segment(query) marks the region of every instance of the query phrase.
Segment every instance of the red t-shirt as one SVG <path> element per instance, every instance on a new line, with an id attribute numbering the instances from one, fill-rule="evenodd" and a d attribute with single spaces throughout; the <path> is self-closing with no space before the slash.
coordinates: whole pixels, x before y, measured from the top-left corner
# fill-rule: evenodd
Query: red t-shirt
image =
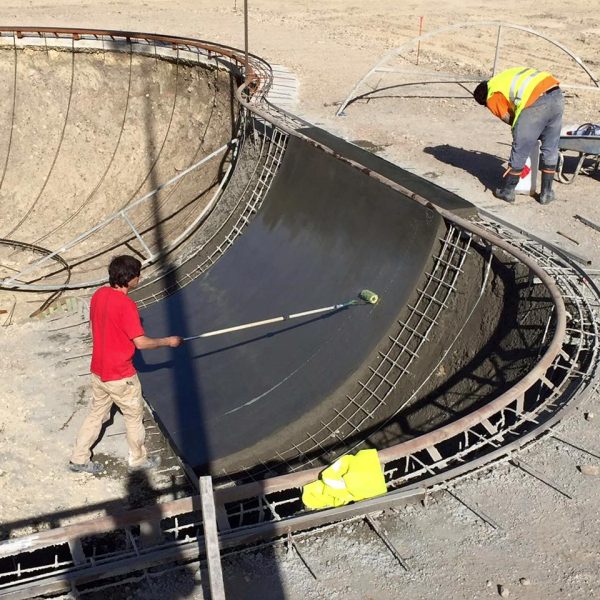
<path id="1" fill-rule="evenodd" d="M 93 348 L 91 364 L 91 372 L 97 375 L 103 381 L 110 381 L 117 380 L 132 376 L 136 373 L 132 360 L 135 350 L 133 339 L 144 335 L 137 307 L 134 301 L 122 292 L 110 287 L 102 287 L 97 290 L 92 297 L 90 307 L 90 319 L 92 328 Z"/>

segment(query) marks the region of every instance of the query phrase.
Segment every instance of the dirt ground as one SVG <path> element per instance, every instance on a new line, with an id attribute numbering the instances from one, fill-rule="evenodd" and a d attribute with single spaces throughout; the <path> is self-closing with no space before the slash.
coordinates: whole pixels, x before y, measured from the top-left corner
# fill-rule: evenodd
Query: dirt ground
<path id="1" fill-rule="evenodd" d="M 600 16 L 593 0 L 549 0 L 543 4 L 505 0 L 501 14 L 492 2 L 451 0 L 441 3 L 422 2 L 311 0 L 285 3 L 275 0 L 249 0 L 250 48 L 294 80 L 285 108 L 345 138 L 375 149 L 380 155 L 454 191 L 484 209 L 591 261 L 590 273 L 598 268 L 600 233 L 574 218 L 578 214 L 600 224 L 600 175 L 581 176 L 571 185 L 556 185 L 558 200 L 547 207 L 522 194 L 513 207 L 495 199 L 490 191 L 499 179 L 509 152 L 510 130 L 454 87 L 433 100 L 418 91 L 349 106 L 344 117 L 335 117 L 336 109 L 354 85 L 386 52 L 417 35 L 421 19 L 424 33 L 459 23 L 497 18 L 535 30 L 568 47 L 593 70 L 600 73 Z M 548 437 L 524 454 L 522 458 L 547 474 L 570 498 L 508 464 L 458 483 L 453 493 L 490 516 L 497 527 L 490 526 L 449 494 L 442 495 L 428 507 L 409 507 L 375 516 L 411 569 L 407 573 L 363 521 L 344 525 L 298 542 L 302 557 L 279 546 L 227 558 L 224 562 L 228 598 L 383 600 L 395 598 L 495 598 L 504 585 L 512 598 L 556 600 L 600 597 L 600 503 L 597 492 L 598 478 L 583 476 L 576 467 L 599 462 L 598 420 L 583 419 L 583 410 L 600 414 L 599 395 L 594 395 L 558 432 L 594 454 L 590 454 Z M 85 412 L 87 332 L 78 308 L 65 321 L 31 323 L 17 328 L 0 319 L 4 384 L 0 393 L 0 522 L 24 533 L 34 516 L 128 497 L 126 480 L 118 475 L 100 479 L 70 475 L 64 467 L 72 441 Z M 80 0 L 4 0 L 0 5 L 0 24 L 108 28 L 193 36 L 243 48 L 243 0 L 110 0 L 99 2 Z M 462 33 L 422 46 L 423 62 L 445 72 L 485 72 L 491 68 L 495 35 Z M 507 43 L 507 60 L 550 69 L 561 80 L 585 81 L 545 41 L 532 36 Z M 190 571 L 139 583 L 125 594 L 133 598 L 202 598 L 202 593 Z M 568 88 L 564 124 L 600 122 L 600 93 Z M 119 434 L 103 439 L 101 451 L 110 456 L 125 457 L 125 441 L 117 417 L 113 432 Z"/>

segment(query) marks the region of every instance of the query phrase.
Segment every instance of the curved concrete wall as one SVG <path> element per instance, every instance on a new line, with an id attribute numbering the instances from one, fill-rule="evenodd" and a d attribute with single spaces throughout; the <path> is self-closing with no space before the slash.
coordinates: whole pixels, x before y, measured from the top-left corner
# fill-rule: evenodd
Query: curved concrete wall
<path id="1" fill-rule="evenodd" d="M 213 472 L 233 472 L 273 458 L 275 445 L 286 448 L 315 427 L 313 410 L 332 413 L 348 400 L 335 392 L 348 383 L 387 332 L 414 291 L 444 227 L 438 214 L 413 202 L 298 138 L 292 138 L 277 176 L 261 210 L 244 235 L 210 270 L 175 295 L 141 312 L 149 335 L 176 333 L 186 336 L 354 299 L 364 287 L 380 293 L 380 304 L 354 306 L 342 311 L 191 342 L 178 349 L 143 353 L 138 366 L 147 398 L 185 461 L 200 472 L 210 462 Z"/>

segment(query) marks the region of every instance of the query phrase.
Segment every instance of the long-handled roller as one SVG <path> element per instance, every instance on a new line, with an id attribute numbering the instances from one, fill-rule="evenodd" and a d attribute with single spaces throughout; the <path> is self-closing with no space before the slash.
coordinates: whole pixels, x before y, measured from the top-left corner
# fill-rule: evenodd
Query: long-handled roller
<path id="1" fill-rule="evenodd" d="M 183 338 L 184 342 L 196 339 L 214 336 L 241 330 L 293 319 L 320 313 L 339 310 L 351 306 L 359 304 L 359 300 L 354 299 L 347 302 L 301 312 L 292 314 L 244 324 L 218 330 L 212 331 L 197 335 Z M 376 304 L 379 299 L 377 294 L 369 290 L 362 290 L 358 296 L 364 302 L 370 304 Z"/>

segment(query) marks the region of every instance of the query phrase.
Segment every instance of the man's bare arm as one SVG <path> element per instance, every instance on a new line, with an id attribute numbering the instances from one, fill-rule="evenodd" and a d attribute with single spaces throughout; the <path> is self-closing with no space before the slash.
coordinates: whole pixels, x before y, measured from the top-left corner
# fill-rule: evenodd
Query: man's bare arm
<path id="1" fill-rule="evenodd" d="M 157 349 L 163 347 L 170 347 L 174 348 L 180 346 L 183 342 L 183 338 L 179 336 L 172 336 L 161 338 L 152 338 L 144 335 L 134 338 L 133 342 L 136 348 L 140 350 Z"/>

